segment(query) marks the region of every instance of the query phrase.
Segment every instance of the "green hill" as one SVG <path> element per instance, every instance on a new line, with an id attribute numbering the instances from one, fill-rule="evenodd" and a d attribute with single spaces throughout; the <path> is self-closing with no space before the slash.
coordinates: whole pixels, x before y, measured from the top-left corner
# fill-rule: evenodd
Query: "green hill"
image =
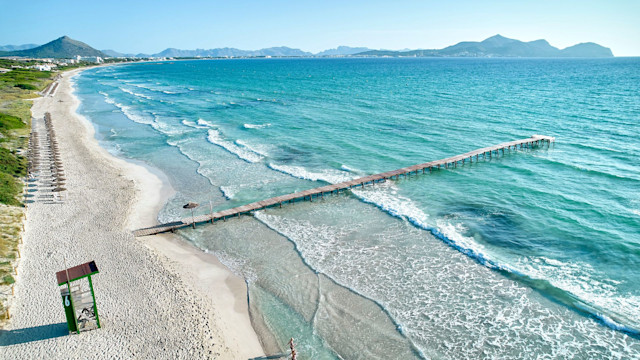
<path id="1" fill-rule="evenodd" d="M 6 52 L 0 52 L 0 56 L 13 56 L 37 58 L 70 58 L 77 55 L 84 56 L 92 56 L 107 57 L 107 55 L 82 42 L 72 39 L 67 36 L 63 36 L 46 44 L 30 49 Z"/>

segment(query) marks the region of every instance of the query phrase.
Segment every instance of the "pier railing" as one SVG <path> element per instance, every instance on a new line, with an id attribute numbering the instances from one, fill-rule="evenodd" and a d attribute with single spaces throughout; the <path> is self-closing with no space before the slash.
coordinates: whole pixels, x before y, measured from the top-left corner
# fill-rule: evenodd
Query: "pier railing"
<path id="1" fill-rule="evenodd" d="M 434 169 L 453 167 L 470 162 L 477 161 L 499 155 L 501 151 L 503 155 L 506 150 L 530 149 L 540 145 L 549 144 L 555 141 L 554 137 L 539 135 L 534 135 L 530 138 L 513 141 L 479 149 L 459 155 L 378 174 L 359 178 L 352 180 L 285 195 L 275 197 L 229 209 L 184 219 L 133 231 L 136 237 L 152 235 L 171 231 L 200 223 L 208 222 L 213 223 L 220 220 L 225 221 L 229 218 L 276 206 L 282 207 L 283 204 L 306 200 L 313 201 L 314 197 L 322 197 L 326 194 L 331 194 L 357 187 L 362 187 L 391 179 L 397 179 L 401 176 L 430 172 Z"/>

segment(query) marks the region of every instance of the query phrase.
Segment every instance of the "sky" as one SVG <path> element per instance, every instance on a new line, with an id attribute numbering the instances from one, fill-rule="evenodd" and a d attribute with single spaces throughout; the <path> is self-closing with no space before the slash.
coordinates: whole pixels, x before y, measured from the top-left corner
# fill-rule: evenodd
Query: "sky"
<path id="1" fill-rule="evenodd" d="M 594 42 L 610 48 L 616 56 L 640 56 L 640 0 L 504 0 L 500 1 L 444 0 L 341 1 L 269 0 L 183 0 L 179 1 L 113 0 L 94 1 L 48 0 L 31 0 L 27 4 L 13 0 L 0 0 L 0 45 L 43 44 L 64 35 L 86 43 L 99 50 L 110 49 L 125 53 L 156 53 L 170 47 L 185 49 L 229 47 L 252 50 L 275 46 L 286 46 L 312 52 L 317 52 L 342 45 L 368 47 L 374 49 L 438 49 L 463 41 L 479 41 L 496 34 L 524 41 L 545 39 L 558 49 L 584 42 Z"/>

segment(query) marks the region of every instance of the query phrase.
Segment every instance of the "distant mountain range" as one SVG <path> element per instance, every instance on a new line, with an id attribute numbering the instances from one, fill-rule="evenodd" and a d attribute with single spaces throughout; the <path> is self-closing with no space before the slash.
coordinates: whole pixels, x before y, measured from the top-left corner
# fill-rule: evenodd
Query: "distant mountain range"
<path id="1" fill-rule="evenodd" d="M 37 58 L 70 58 L 77 55 L 84 56 L 96 56 L 105 57 L 107 56 L 103 53 L 82 42 L 72 39 L 67 36 L 63 36 L 46 44 L 32 48 L 22 50 L 6 51 L 0 51 L 0 56 L 13 56 Z"/>
<path id="2" fill-rule="evenodd" d="M 0 56 L 16 56 L 40 58 L 70 58 L 77 55 L 84 56 L 148 58 L 152 57 L 258 57 L 300 57 L 359 56 L 418 57 L 614 57 L 610 49 L 594 43 L 583 43 L 562 49 L 551 46 L 546 40 L 538 40 L 527 42 L 507 38 L 500 35 L 496 35 L 479 42 L 462 42 L 442 49 L 393 51 L 389 50 L 374 50 L 364 47 L 355 47 L 341 46 L 314 54 L 297 49 L 286 47 L 274 47 L 257 50 L 243 50 L 227 47 L 223 48 L 186 50 L 170 48 L 156 54 L 126 54 L 111 50 L 97 50 L 86 44 L 65 36 L 41 46 L 32 44 L 0 46 Z"/>
<path id="3" fill-rule="evenodd" d="M 8 45 L 0 46 L 0 51 L 13 51 L 24 50 L 34 48 L 40 46 L 37 44 L 24 44 L 22 45 Z"/>
<path id="4" fill-rule="evenodd" d="M 591 58 L 610 57 L 614 57 L 610 49 L 594 43 L 583 43 L 568 47 L 562 50 L 552 46 L 545 40 L 538 40 L 527 42 L 507 38 L 500 35 L 496 35 L 479 42 L 463 42 L 438 50 L 383 51 L 379 50 L 374 50 L 358 53 L 357 56 L 376 56 L 409 57 L 413 56 L 420 57 L 587 57 Z"/>
<path id="5" fill-rule="evenodd" d="M 330 49 L 317 53 L 316 56 L 343 56 L 352 55 L 372 50 L 365 47 L 356 47 L 340 46 L 334 49 Z"/>

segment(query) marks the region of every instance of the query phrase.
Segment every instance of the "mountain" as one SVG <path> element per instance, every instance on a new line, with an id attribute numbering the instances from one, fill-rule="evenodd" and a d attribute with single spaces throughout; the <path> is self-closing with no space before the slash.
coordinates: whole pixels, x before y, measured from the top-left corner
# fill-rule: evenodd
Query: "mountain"
<path id="1" fill-rule="evenodd" d="M 127 54 L 118 52 L 114 50 L 100 50 L 101 52 L 110 57 L 125 57 L 130 58 L 137 57 L 136 54 Z M 145 57 L 147 56 L 142 56 Z"/>
<path id="2" fill-rule="evenodd" d="M 594 43 L 589 42 L 587 43 L 581 43 L 561 50 L 562 55 L 566 57 L 614 57 L 610 49 L 599 45 Z"/>
<path id="3" fill-rule="evenodd" d="M 40 46 L 37 44 L 24 44 L 22 45 L 0 45 L 0 51 L 14 51 L 30 49 Z"/>
<path id="4" fill-rule="evenodd" d="M 82 42 L 72 39 L 67 36 L 63 36 L 46 44 L 30 49 L 6 52 L 0 52 L 0 56 L 14 56 L 40 58 L 70 58 L 77 55 L 84 56 L 95 56 L 106 57 L 106 54 L 103 53 Z"/>
<path id="5" fill-rule="evenodd" d="M 305 56 L 311 56 L 312 54 L 298 49 L 294 49 L 286 47 L 273 47 L 259 50 L 242 50 L 234 48 L 219 48 L 204 50 L 206 49 L 184 50 L 173 48 L 168 48 L 161 52 L 151 55 L 153 57 L 248 57 L 271 56 L 285 57 L 294 56 L 298 57 Z"/>
<path id="6" fill-rule="evenodd" d="M 342 56 L 351 55 L 364 52 L 366 51 L 370 51 L 371 49 L 364 47 L 355 47 L 343 46 L 339 46 L 338 48 L 325 50 L 314 55 L 317 56 Z"/>
<path id="7" fill-rule="evenodd" d="M 537 40 L 529 42 L 523 42 L 519 40 L 511 39 L 499 35 L 495 35 L 480 42 L 461 42 L 445 48 L 437 50 L 388 51 L 369 51 L 356 54 L 360 56 L 428 56 L 451 57 L 614 57 L 610 49 L 594 43 L 585 43 L 572 46 L 562 50 L 552 46 L 545 40 Z"/>

